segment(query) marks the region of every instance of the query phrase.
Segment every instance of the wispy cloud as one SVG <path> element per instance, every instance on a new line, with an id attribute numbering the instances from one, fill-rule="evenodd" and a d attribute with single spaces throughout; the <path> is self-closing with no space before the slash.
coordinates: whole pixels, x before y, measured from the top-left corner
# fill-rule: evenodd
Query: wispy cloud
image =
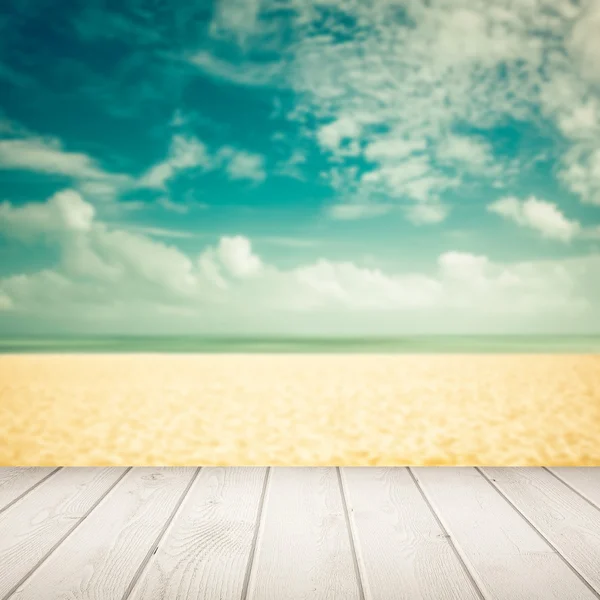
<path id="1" fill-rule="evenodd" d="M 334 219 L 344 221 L 348 221 L 360 219 L 378 217 L 389 213 L 394 207 L 388 204 L 376 204 L 374 203 L 368 204 L 360 202 L 351 203 L 346 203 L 334 204 L 328 208 L 328 214 Z"/>
<path id="2" fill-rule="evenodd" d="M 283 64 L 279 62 L 264 64 L 257 64 L 250 62 L 232 63 L 218 57 L 208 51 L 201 51 L 186 57 L 187 62 L 200 70 L 205 75 L 232 83 L 241 86 L 264 86 L 271 85 L 280 87 L 280 79 L 283 69 Z"/>
<path id="3" fill-rule="evenodd" d="M 94 160 L 84 153 L 67 151 L 62 146 L 61 142 L 54 138 L 42 138 L 38 138 L 16 139 L 18 138 L 0 140 L 0 168 L 26 170 L 43 173 L 68 176 L 75 179 L 100 180 L 107 178 L 108 174 L 98 167 Z"/>
<path id="4" fill-rule="evenodd" d="M 217 154 L 217 160 L 219 160 L 225 165 L 225 169 L 231 179 L 245 179 L 258 182 L 262 181 L 266 178 L 265 163 L 264 156 L 258 154 L 236 149 L 229 146 L 220 149 Z"/>
<path id="5" fill-rule="evenodd" d="M 517 225 L 537 231 L 543 237 L 564 242 L 569 242 L 581 232 L 581 226 L 577 221 L 568 219 L 560 210 L 556 204 L 532 197 L 522 201 L 514 197 L 506 197 L 488 205 L 488 210 L 516 223 Z"/>
<path id="6" fill-rule="evenodd" d="M 322 242 L 317 241 L 317 240 L 293 237 L 267 236 L 257 238 L 257 241 L 273 245 L 292 248 L 309 248 L 317 246 Z"/>
<path id="7" fill-rule="evenodd" d="M 150 236 L 162 238 L 182 238 L 180 239 L 199 237 L 193 232 L 165 228 L 146 226 L 131 224 L 122 224 L 120 227 L 124 230 L 144 234 Z"/>
<path id="8" fill-rule="evenodd" d="M 163 208 L 168 211 L 180 214 L 187 214 L 189 211 L 189 207 L 187 204 L 179 203 L 174 202 L 167 197 L 162 196 L 155 202 Z"/>
<path id="9" fill-rule="evenodd" d="M 224 170 L 231 179 L 238 180 L 263 181 L 266 177 L 264 156 L 230 146 L 223 146 L 217 149 L 212 149 L 206 144 L 193 136 L 185 136 L 178 134 L 173 137 L 168 157 L 163 161 L 156 164 L 140 177 L 137 186 L 165 190 L 167 183 L 181 172 L 196 169 L 202 172 L 209 172 L 219 169 Z"/>
<path id="10" fill-rule="evenodd" d="M 212 168 L 212 163 L 206 145 L 194 137 L 186 137 L 182 135 L 175 135 L 172 140 L 168 157 L 163 161 L 153 166 L 144 174 L 140 178 L 138 182 L 138 187 L 144 187 L 160 189 L 165 189 L 165 184 L 180 172 L 197 167 L 201 167 L 205 170 Z"/>
<path id="11" fill-rule="evenodd" d="M 131 177 L 125 174 L 112 173 L 102 169 L 94 159 L 85 153 L 70 151 L 64 148 L 60 140 L 53 138 L 45 138 L 28 136 L 0 140 L 0 170 L 22 170 L 51 175 L 56 175 L 70 178 L 85 194 L 102 200 L 113 200 L 119 192 L 131 186 L 133 181 Z"/>

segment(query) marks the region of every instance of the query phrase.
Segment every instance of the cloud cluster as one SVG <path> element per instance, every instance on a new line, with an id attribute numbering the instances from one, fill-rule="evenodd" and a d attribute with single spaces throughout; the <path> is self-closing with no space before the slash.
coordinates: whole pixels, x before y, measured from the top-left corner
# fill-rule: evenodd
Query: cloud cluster
<path id="1" fill-rule="evenodd" d="M 172 137 L 167 157 L 151 167 L 137 177 L 128 174 L 112 173 L 102 168 L 95 159 L 84 153 L 67 150 L 58 139 L 37 137 L 26 132 L 15 138 L 11 128 L 4 132 L 10 136 L 0 140 L 0 170 L 21 170 L 69 178 L 78 191 L 87 197 L 107 204 L 115 201 L 125 192 L 145 188 L 167 191 L 167 184 L 179 174 L 190 169 L 198 169 L 203 172 L 222 170 L 230 179 L 260 182 L 266 177 L 264 156 L 229 146 L 225 146 L 212 150 L 202 141 L 191 135 L 176 134 Z M 162 198 L 159 204 L 168 210 L 181 212 L 181 208 L 167 198 Z M 119 206 L 139 207 L 137 202 Z"/>
<path id="2" fill-rule="evenodd" d="M 152 167 L 139 179 L 137 186 L 165 190 L 167 182 L 173 178 L 180 172 L 195 168 L 205 172 L 217 169 L 223 169 L 231 179 L 248 180 L 258 182 L 262 181 L 266 176 L 264 165 L 265 160 L 262 155 L 252 153 L 229 146 L 224 146 L 213 153 L 203 142 L 192 136 L 175 135 L 172 140 L 168 158 Z"/>
<path id="3" fill-rule="evenodd" d="M 66 231 L 77 232 L 85 232 L 90 230 L 95 213 L 95 210 L 92 205 L 84 201 L 80 194 L 73 190 L 68 189 L 55 194 L 44 203 L 31 203 L 19 208 L 13 207 L 7 200 L 0 205 L 0 233 L 8 237 L 13 236 L 24 241 L 33 241 L 43 235 L 56 236 L 62 236 Z"/>
<path id="4" fill-rule="evenodd" d="M 467 175 L 506 186 L 526 169 L 524 160 L 515 166 L 490 144 L 495 127 L 512 122 L 528 122 L 549 140 L 557 130 L 561 137 L 555 149 L 563 151 L 558 179 L 584 202 L 600 204 L 600 82 L 597 65 L 600 48 L 600 6 L 596 0 L 539 0 L 528 2 L 473 0 L 414 0 L 367 2 L 340 0 L 254 2 L 242 7 L 232 0 L 220 0 L 215 23 L 221 39 L 244 45 L 245 49 L 276 51 L 280 57 L 275 70 L 272 63 L 263 64 L 265 78 L 244 78 L 223 58 L 218 59 L 205 48 L 194 64 L 208 73 L 242 85 L 279 85 L 295 92 L 295 105 L 289 114 L 330 160 L 329 181 L 341 198 L 329 213 L 333 218 L 354 219 L 378 216 L 400 204 L 414 223 L 438 223 L 450 213 L 444 193 L 461 185 Z M 282 40 L 273 34 L 274 30 L 290 32 Z M 257 68 L 260 62 L 245 66 Z"/>
<path id="5" fill-rule="evenodd" d="M 373 315 L 389 314 L 391 331 L 407 323 L 427 329 L 428 324 L 452 314 L 472 319 L 466 330 L 524 325 L 534 330 L 556 324 L 557 317 L 567 323 L 600 323 L 600 254 L 555 261 L 539 261 L 502 265 L 482 256 L 453 251 L 444 252 L 429 273 L 387 273 L 382 270 L 324 258 L 283 270 L 264 262 L 253 249 L 250 240 L 240 235 L 222 237 L 216 246 L 207 247 L 192 258 L 173 245 L 167 245 L 142 234 L 109 227 L 95 218 L 92 206 L 73 190 L 65 190 L 43 202 L 16 207 L 6 203 L 0 207 L 4 235 L 28 242 L 43 240 L 59 249 L 61 259 L 54 267 L 35 273 L 0 278 L 0 306 L 17 317 L 38 316 L 85 318 L 119 320 L 125 324 L 142 316 L 167 314 L 194 330 L 202 331 L 210 320 L 224 317 L 239 325 L 240 319 L 251 318 L 257 329 L 268 328 L 273 315 L 289 314 L 291 318 L 322 320 L 324 315 L 357 315 L 351 319 L 362 325 Z M 325 332 L 329 326 L 321 322 Z"/>

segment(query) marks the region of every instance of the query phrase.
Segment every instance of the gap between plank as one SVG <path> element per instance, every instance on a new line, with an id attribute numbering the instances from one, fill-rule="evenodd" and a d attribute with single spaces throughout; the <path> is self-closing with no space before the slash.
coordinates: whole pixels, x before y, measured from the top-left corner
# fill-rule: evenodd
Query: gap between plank
<path id="1" fill-rule="evenodd" d="M 406 467 L 412 479 L 420 493 L 430 511 L 459 562 L 477 594 L 480 600 L 485 600 L 485 596 L 467 565 L 467 561 L 462 555 L 441 519 L 419 482 L 417 478 L 410 467 Z M 428 468 L 437 468 L 435 467 L 425 467 Z M 436 467 L 440 469 L 445 467 Z"/>
<path id="2" fill-rule="evenodd" d="M 555 478 L 590 505 L 596 510 L 600 510 L 600 506 L 595 503 L 586 496 L 586 495 L 579 491 L 569 483 L 563 479 L 557 474 L 550 469 L 546 467 L 541 467 L 549 473 Z"/>
<path id="3" fill-rule="evenodd" d="M 271 471 L 270 465 L 266 470 L 261 495 L 257 512 L 256 524 L 250 552 L 242 588 L 241 596 L 241 600 L 246 600 L 249 589 L 249 584 L 252 570 L 254 563 L 255 554 L 258 540 L 259 532 L 262 528 L 264 520 L 264 505 L 269 481 L 270 483 Z"/>
<path id="4" fill-rule="evenodd" d="M 8 509 L 40 485 L 62 468 L 63 467 L 57 467 L 52 471 L 45 476 L 9 503 L 7 505 L 0 509 L 0 514 Z"/>
<path id="5" fill-rule="evenodd" d="M 524 520 L 550 547 L 559 557 L 584 584 L 596 597 L 600 599 L 600 594 L 586 579 L 566 558 L 530 520 L 526 516 L 510 499 L 480 467 L 474 467 L 480 474 L 496 491 Z"/>
<path id="6" fill-rule="evenodd" d="M 125 476 L 133 467 L 128 467 L 122 474 L 90 508 L 76 524 L 73 528 L 66 533 L 27 574 L 25 574 L 17 584 L 4 596 L 3 600 L 8 600 L 18 589 L 51 555 L 87 518 L 92 512 L 117 486 L 121 482 Z M 50 475 L 54 473 L 53 471 Z"/>
<path id="7" fill-rule="evenodd" d="M 357 554 L 352 525 L 349 513 L 349 509 L 340 467 L 336 467 L 338 481 L 345 518 L 349 538 L 352 557 L 359 591 L 359 596 L 360 600 L 365 600 L 365 596 L 363 583 Z"/>
<path id="8" fill-rule="evenodd" d="M 159 533 L 155 541 L 138 567 L 127 588 L 121 600 L 127 600 L 144 571 L 151 558 L 155 553 L 169 527 L 182 506 L 184 501 L 187 496 L 189 491 L 196 480 L 202 468 L 198 466 L 186 487 L 182 493 L 172 512 L 167 519 L 163 527 Z"/>

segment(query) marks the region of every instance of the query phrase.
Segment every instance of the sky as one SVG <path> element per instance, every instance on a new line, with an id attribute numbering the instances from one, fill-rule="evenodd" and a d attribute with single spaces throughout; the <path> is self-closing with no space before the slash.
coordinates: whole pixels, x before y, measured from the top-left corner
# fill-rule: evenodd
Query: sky
<path id="1" fill-rule="evenodd" d="M 339 335 L 517 333 L 600 333 L 600 0 L 185 0 L 105 0 L 5 0 L 0 18 L 0 335 L 99 333 L 122 334 L 232 334 Z"/>

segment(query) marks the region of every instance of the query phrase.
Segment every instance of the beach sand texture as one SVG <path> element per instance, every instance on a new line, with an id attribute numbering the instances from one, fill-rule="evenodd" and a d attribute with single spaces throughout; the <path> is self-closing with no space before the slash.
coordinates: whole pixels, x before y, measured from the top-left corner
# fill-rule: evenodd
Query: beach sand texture
<path id="1" fill-rule="evenodd" d="M 6 355 L 0 357 L 0 465 L 10 465 L 545 465 L 600 465 L 600 355 L 238 355 Z"/>

